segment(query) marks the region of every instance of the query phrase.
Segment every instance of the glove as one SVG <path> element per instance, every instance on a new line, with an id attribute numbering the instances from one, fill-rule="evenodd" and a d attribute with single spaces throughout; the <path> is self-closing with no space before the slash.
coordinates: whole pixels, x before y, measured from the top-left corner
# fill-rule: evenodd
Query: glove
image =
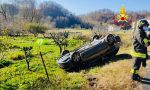
<path id="1" fill-rule="evenodd" d="M 142 64 L 143 67 L 146 67 L 147 66 L 146 61 L 143 61 Z"/>
<path id="2" fill-rule="evenodd" d="M 143 46 L 147 47 L 150 46 L 150 39 L 148 43 Z"/>

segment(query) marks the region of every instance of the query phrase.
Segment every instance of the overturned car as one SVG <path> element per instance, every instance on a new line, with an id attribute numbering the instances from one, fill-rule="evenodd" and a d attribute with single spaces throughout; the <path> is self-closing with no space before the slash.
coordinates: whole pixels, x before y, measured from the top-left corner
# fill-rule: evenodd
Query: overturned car
<path id="1" fill-rule="evenodd" d="M 116 55 L 119 50 L 120 46 L 120 41 L 121 43 L 120 37 L 112 34 L 109 34 L 103 37 L 98 36 L 100 35 L 95 35 L 92 42 L 74 51 L 70 52 L 67 50 L 63 51 L 62 55 L 61 56 L 57 61 L 57 62 L 59 66 L 60 67 L 67 71 L 68 70 L 70 70 L 78 68 L 83 65 L 83 64 L 92 62 L 92 61 L 97 59 L 100 60 L 107 60 L 112 57 Z"/>

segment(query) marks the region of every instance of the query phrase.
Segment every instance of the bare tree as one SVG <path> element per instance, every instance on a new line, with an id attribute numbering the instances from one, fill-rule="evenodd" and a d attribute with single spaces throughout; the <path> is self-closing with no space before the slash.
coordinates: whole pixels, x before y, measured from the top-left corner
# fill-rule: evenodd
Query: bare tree
<path id="1" fill-rule="evenodd" d="M 36 23 L 40 23 L 40 21 L 42 17 L 42 15 L 39 9 L 36 8 L 37 5 L 36 0 L 15 0 L 15 1 L 18 5 L 20 8 L 20 13 L 22 17 L 30 22 L 34 22 L 35 20 Z"/>
<path id="2" fill-rule="evenodd" d="M 31 57 L 31 53 L 32 47 L 23 47 L 23 48 L 25 55 L 27 66 L 28 70 L 31 71 L 30 66 Z"/>
<path id="3" fill-rule="evenodd" d="M 7 15 L 6 11 L 7 13 L 6 5 L 4 4 L 2 5 L 0 5 L 0 12 L 2 15 L 5 21 L 6 20 L 7 22 Z"/>
<path id="4" fill-rule="evenodd" d="M 60 52 L 61 54 L 63 50 L 63 46 L 64 48 L 65 49 L 68 45 L 67 39 L 69 35 L 69 33 L 67 32 L 61 32 L 59 33 L 50 33 L 51 38 L 53 39 L 57 46 L 59 46 Z"/>

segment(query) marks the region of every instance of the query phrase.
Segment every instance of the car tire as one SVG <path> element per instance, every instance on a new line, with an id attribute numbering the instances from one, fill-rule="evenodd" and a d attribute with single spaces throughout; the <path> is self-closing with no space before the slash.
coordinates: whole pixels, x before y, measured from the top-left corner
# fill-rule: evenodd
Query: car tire
<path id="1" fill-rule="evenodd" d="M 69 50 L 64 50 L 61 54 L 61 56 L 63 56 L 67 54 L 68 53 L 70 53 Z"/>
<path id="2" fill-rule="evenodd" d="M 115 36 L 116 42 L 121 42 L 121 38 L 119 36 Z"/>
<path id="3" fill-rule="evenodd" d="M 113 44 L 115 40 L 115 39 L 114 35 L 110 34 L 106 36 L 108 37 L 106 38 L 108 43 L 109 44 Z"/>
<path id="4" fill-rule="evenodd" d="M 73 63 L 78 64 L 76 63 L 80 63 L 81 59 L 80 53 L 76 52 L 74 52 L 72 56 L 72 59 Z"/>

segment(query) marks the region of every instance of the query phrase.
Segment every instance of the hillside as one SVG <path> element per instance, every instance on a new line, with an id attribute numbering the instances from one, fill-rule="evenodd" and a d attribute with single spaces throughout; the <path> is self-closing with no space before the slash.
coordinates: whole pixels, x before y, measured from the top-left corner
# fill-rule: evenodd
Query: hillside
<path id="1" fill-rule="evenodd" d="M 118 8 L 118 12 L 115 12 L 109 9 L 99 9 L 101 10 L 94 11 L 84 15 L 79 16 L 81 17 L 83 21 L 91 23 L 94 25 L 103 25 L 103 23 L 112 24 L 114 24 L 113 18 L 115 17 L 113 16 L 119 15 L 119 10 Z M 150 17 L 150 12 L 148 11 L 143 11 L 145 10 L 141 11 L 127 11 L 127 13 L 132 19 L 132 21 L 134 21 L 142 19 L 149 17 Z"/>
<path id="2" fill-rule="evenodd" d="M 70 11 L 65 8 L 59 4 L 55 2 L 51 1 L 48 0 L 39 2 L 35 0 L 11 0 L 13 1 L 6 0 L 6 1 L 4 4 L 1 0 L 0 3 L 0 20 L 7 23 L 11 24 L 11 23 L 15 24 L 16 21 L 32 23 L 39 23 L 43 24 L 44 23 L 49 25 L 49 28 L 72 28 L 76 27 L 85 28 L 91 28 L 93 27 L 90 23 L 84 22 L 79 17 L 75 15 Z"/>

